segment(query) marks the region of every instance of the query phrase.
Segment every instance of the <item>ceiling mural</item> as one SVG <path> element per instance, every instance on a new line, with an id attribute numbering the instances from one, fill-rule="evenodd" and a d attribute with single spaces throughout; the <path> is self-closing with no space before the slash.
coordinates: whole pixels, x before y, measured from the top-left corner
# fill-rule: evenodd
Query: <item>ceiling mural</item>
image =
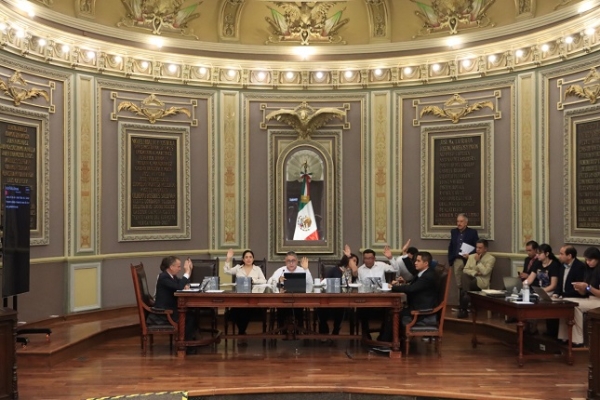
<path id="1" fill-rule="evenodd" d="M 203 2 L 199 2 L 183 7 L 184 0 L 120 0 L 127 11 L 125 17 L 118 22 L 116 26 L 137 27 L 149 30 L 156 35 L 162 35 L 163 31 L 177 32 L 186 36 L 191 36 L 199 39 L 188 26 L 188 22 L 197 18 L 201 15 L 195 12 L 199 6 Z"/>
<path id="2" fill-rule="evenodd" d="M 350 21 L 347 19 L 342 19 L 344 9 L 338 11 L 330 14 L 331 9 L 338 3 L 329 1 L 323 2 L 305 2 L 298 1 L 294 2 L 272 2 L 276 8 L 267 6 L 271 12 L 271 17 L 265 17 L 273 31 L 273 35 L 270 35 L 265 44 L 274 43 L 287 42 L 298 43 L 302 45 L 331 43 L 336 44 L 346 44 L 342 37 L 337 34 L 339 29 Z"/>
<path id="3" fill-rule="evenodd" d="M 431 5 L 418 0 L 410 0 L 418 5 L 420 11 L 415 11 L 415 13 L 423 22 L 423 26 L 418 35 L 442 32 L 446 32 L 452 34 L 458 34 L 459 28 L 464 29 L 479 27 L 496 26 L 491 21 L 487 14 L 488 9 L 494 4 L 496 0 L 432 0 Z"/>

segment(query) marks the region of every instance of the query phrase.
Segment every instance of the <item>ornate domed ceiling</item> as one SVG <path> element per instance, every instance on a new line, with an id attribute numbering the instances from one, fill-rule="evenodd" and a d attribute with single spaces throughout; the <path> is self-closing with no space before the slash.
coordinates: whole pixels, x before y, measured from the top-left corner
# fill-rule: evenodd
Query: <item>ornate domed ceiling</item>
<path id="1" fill-rule="evenodd" d="M 599 0 L 356 0 L 321 1 L 208 0 L 3 0 L 0 4 L 0 26 L 6 49 L 52 63 L 67 63 L 79 68 L 92 67 L 108 73 L 120 73 L 130 76 L 137 72 L 155 74 L 156 65 L 168 65 L 177 78 L 193 82 L 200 72 L 184 71 L 194 66 L 201 68 L 214 79 L 215 66 L 227 71 L 234 83 L 240 83 L 256 70 L 273 71 L 331 69 L 359 71 L 370 83 L 402 81 L 435 81 L 437 73 L 443 79 L 460 79 L 469 75 L 478 76 L 535 67 L 591 52 L 597 47 L 596 25 L 600 15 Z M 324 79 L 328 86 L 333 79 Z"/>

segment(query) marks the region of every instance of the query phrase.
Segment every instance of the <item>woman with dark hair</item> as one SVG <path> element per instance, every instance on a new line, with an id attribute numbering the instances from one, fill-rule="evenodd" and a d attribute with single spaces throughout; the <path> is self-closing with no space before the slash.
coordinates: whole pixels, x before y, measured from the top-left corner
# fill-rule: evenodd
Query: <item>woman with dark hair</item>
<path id="1" fill-rule="evenodd" d="M 341 284 L 344 287 L 351 283 L 355 283 L 357 279 L 357 272 L 359 260 L 357 255 L 351 253 L 350 247 L 347 244 L 344 248 L 344 254 L 338 264 L 338 268 L 332 268 L 328 270 L 327 275 L 323 278 L 336 278 L 342 280 Z M 328 321 L 331 317 L 334 321 L 332 335 L 338 335 L 340 330 L 342 321 L 347 310 L 342 308 L 334 308 L 330 309 L 326 308 L 320 308 L 316 310 L 319 322 L 319 334 L 329 334 L 329 328 Z"/>
<path id="2" fill-rule="evenodd" d="M 254 265 L 254 253 L 248 249 L 242 253 L 242 264 L 231 266 L 234 253 L 233 249 L 229 249 L 227 253 L 224 268 L 224 272 L 230 275 L 234 275 L 237 277 L 247 277 L 251 278 L 253 284 L 262 284 L 266 283 L 266 279 L 262 270 L 259 266 Z M 239 335 L 245 335 L 249 323 L 253 315 L 260 311 L 259 309 L 249 308 L 232 308 L 230 311 L 232 320 L 236 323 Z M 245 345 L 248 343 L 243 339 L 238 341 L 238 345 Z"/>
<path id="3" fill-rule="evenodd" d="M 538 267 L 536 270 L 532 270 L 527 280 L 529 286 L 538 286 L 542 288 L 550 294 L 556 289 L 561 271 L 561 267 L 560 263 L 553 253 L 550 245 L 544 243 L 539 246 L 537 250 Z"/>
<path id="4" fill-rule="evenodd" d="M 572 332 L 572 342 L 574 347 L 583 347 L 583 317 L 584 313 L 592 309 L 600 307 L 600 268 L 598 268 L 600 261 L 600 250 L 595 247 L 590 247 L 585 250 L 583 255 L 585 259 L 586 267 L 584 282 L 572 282 L 573 288 L 581 295 L 585 298 L 566 298 L 579 304 L 575 309 L 574 324 Z M 561 320 L 558 335 L 559 340 L 566 342 L 568 338 L 568 329 L 566 320 Z"/>

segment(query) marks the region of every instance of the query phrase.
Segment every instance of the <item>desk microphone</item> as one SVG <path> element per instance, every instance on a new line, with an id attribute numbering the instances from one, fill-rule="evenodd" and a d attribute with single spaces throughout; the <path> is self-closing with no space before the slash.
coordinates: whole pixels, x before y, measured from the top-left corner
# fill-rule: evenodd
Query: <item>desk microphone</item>
<path id="1" fill-rule="evenodd" d="M 200 292 L 204 292 L 206 287 L 210 281 L 210 279 L 209 281 L 208 279 L 204 281 L 200 289 Z"/>

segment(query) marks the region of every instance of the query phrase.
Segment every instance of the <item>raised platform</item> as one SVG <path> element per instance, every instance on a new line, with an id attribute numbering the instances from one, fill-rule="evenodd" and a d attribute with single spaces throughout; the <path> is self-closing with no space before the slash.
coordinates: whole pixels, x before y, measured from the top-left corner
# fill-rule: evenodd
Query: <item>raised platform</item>
<path id="1" fill-rule="evenodd" d="M 48 328 L 53 331 L 48 341 L 45 335 L 35 334 L 22 335 L 30 340 L 25 347 L 17 346 L 17 361 L 19 366 L 40 366 L 53 367 L 65 360 L 73 358 L 92 347 L 110 340 L 117 338 L 139 335 L 139 319 L 136 307 L 128 307 L 86 312 L 53 318 L 19 326 L 19 328 Z"/>

